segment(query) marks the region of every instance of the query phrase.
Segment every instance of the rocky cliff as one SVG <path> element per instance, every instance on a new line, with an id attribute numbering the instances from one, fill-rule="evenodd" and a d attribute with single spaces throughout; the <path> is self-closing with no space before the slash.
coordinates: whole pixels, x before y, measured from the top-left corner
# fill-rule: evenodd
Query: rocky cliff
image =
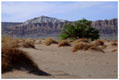
<path id="1" fill-rule="evenodd" d="M 12 24 L 8 25 L 10 24 L 5 25 L 6 24 L 4 21 L 4 24 L 2 22 L 2 34 L 13 36 L 18 37 L 33 37 L 46 36 L 50 35 L 49 36 L 53 35 L 57 36 L 61 31 L 63 24 L 67 24 L 67 23 L 72 21 L 63 20 L 49 17 L 45 16 L 41 16 L 41 17 L 36 18 L 26 21 L 22 23 L 14 24 Z M 104 20 L 92 21 L 92 25 L 93 27 L 98 29 L 102 38 L 109 37 L 117 37 L 118 32 L 116 31 L 118 30 L 117 27 L 117 19 L 113 19 L 109 20 Z"/>

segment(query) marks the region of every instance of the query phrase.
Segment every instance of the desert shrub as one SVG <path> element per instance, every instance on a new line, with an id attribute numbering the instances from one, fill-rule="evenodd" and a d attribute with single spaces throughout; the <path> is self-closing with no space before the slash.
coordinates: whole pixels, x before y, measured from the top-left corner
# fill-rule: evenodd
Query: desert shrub
<path id="1" fill-rule="evenodd" d="M 78 40 L 81 42 L 87 42 L 88 43 L 89 42 L 87 38 L 82 38 Z"/>
<path id="2" fill-rule="evenodd" d="M 39 39 L 38 44 L 41 44 L 43 42 L 40 40 Z"/>
<path id="3" fill-rule="evenodd" d="M 37 40 L 33 39 L 30 39 L 30 41 L 35 42 Z"/>
<path id="4" fill-rule="evenodd" d="M 26 41 L 22 39 L 19 39 L 19 43 L 22 43 Z"/>
<path id="5" fill-rule="evenodd" d="M 58 43 L 58 47 L 65 46 L 71 46 L 69 41 L 67 40 L 62 40 Z"/>
<path id="6" fill-rule="evenodd" d="M 117 52 L 118 50 L 117 49 L 113 49 L 112 52 Z"/>
<path id="7" fill-rule="evenodd" d="M 77 44 L 73 47 L 72 52 L 75 52 L 81 49 L 81 46 L 78 44 Z"/>
<path id="8" fill-rule="evenodd" d="M 26 48 L 35 48 L 34 42 L 30 41 L 26 41 L 24 42 L 23 42 L 22 46 Z"/>
<path id="9" fill-rule="evenodd" d="M 95 43 L 95 45 L 104 45 L 104 41 L 100 40 L 96 40 Z"/>
<path id="10" fill-rule="evenodd" d="M 101 49 L 103 49 L 107 48 L 107 45 L 103 45 L 102 44 Z"/>
<path id="11" fill-rule="evenodd" d="M 77 44 L 75 44 L 72 50 L 72 52 L 75 52 L 79 50 L 88 50 L 92 45 L 93 44 L 82 43 L 84 42 Z"/>
<path id="12" fill-rule="evenodd" d="M 5 42 L 12 39 L 12 38 L 8 36 L 4 36 L 3 34 L 2 38 L 2 42 Z"/>
<path id="13" fill-rule="evenodd" d="M 57 44 L 57 42 L 51 38 L 49 37 L 50 38 L 46 38 L 45 41 L 45 45 L 49 46 L 49 45 L 53 44 Z"/>
<path id="14" fill-rule="evenodd" d="M 99 47 L 97 46 L 92 46 L 87 50 L 92 50 L 99 51 L 103 53 L 105 52 Z"/>
<path id="15" fill-rule="evenodd" d="M 97 30 L 91 26 L 91 21 L 85 20 L 87 19 L 83 19 L 78 21 L 74 23 L 71 23 L 65 24 L 64 23 L 63 28 L 60 35 L 58 36 L 62 39 L 74 39 L 72 40 L 83 38 L 87 38 L 93 40 L 98 39 L 99 38 L 99 34 L 98 30 Z"/>
<path id="16" fill-rule="evenodd" d="M 18 48 L 19 47 L 18 42 L 14 39 L 7 39 L 9 40 L 4 40 L 4 42 L 2 42 L 2 47 L 6 47 L 7 49 L 7 47 L 12 48 Z"/>
<path id="17" fill-rule="evenodd" d="M 22 69 L 20 68 L 25 68 L 26 70 L 26 66 L 27 67 L 31 68 L 30 67 L 34 69 L 38 69 L 38 66 L 32 61 L 31 57 L 26 54 L 26 52 L 20 50 L 15 48 L 4 48 L 6 49 L 2 48 L 2 72 L 4 72 L 10 69 L 17 68 Z"/>
<path id="18" fill-rule="evenodd" d="M 112 47 L 113 46 L 117 46 L 119 44 L 116 42 L 111 42 Z"/>
<path id="19" fill-rule="evenodd" d="M 2 54 L 2 72 L 3 72 L 11 68 L 12 66 L 10 62 L 9 57 L 4 54 Z"/>
<path id="20" fill-rule="evenodd" d="M 74 45 L 79 43 L 82 42 L 88 43 L 89 42 L 88 39 L 84 38 L 80 38 L 82 39 L 75 40 L 73 43 Z"/>
<path id="21" fill-rule="evenodd" d="M 94 44 L 86 43 L 82 43 L 84 42 L 77 44 L 75 44 L 72 50 L 72 52 L 75 52 L 79 50 L 91 50 L 100 51 L 104 53 L 104 52 L 101 48 Z"/>

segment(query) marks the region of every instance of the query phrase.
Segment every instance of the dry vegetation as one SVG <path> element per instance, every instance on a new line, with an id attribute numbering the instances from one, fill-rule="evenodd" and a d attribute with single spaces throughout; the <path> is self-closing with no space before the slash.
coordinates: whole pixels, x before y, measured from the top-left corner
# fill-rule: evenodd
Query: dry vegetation
<path id="1" fill-rule="evenodd" d="M 69 41 L 67 40 L 62 40 L 58 43 L 58 47 L 65 46 L 71 46 Z"/>
<path id="2" fill-rule="evenodd" d="M 107 45 L 103 45 L 102 44 L 101 49 L 103 49 L 107 48 Z"/>
<path id="3" fill-rule="evenodd" d="M 84 38 L 80 38 L 82 39 L 75 40 L 73 43 L 73 45 L 77 44 L 81 42 L 89 43 L 87 42 L 89 42 L 88 39 Z"/>
<path id="4" fill-rule="evenodd" d="M 74 48 L 72 50 L 72 52 L 75 52 L 79 50 L 88 50 L 88 48 L 92 45 L 85 43 L 81 43 L 74 45 Z"/>
<path id="5" fill-rule="evenodd" d="M 92 50 L 99 51 L 103 53 L 105 52 L 99 47 L 97 46 L 92 46 L 91 48 L 90 46 L 88 50 Z"/>
<path id="6" fill-rule="evenodd" d="M 6 49 L 2 48 L 2 72 L 4 72 L 11 69 L 16 68 L 20 69 L 25 68 L 23 69 L 29 68 L 30 68 L 30 67 L 34 69 L 38 69 L 37 65 L 32 61 L 31 57 L 29 57 L 26 53 L 26 52 L 20 50 L 15 48 L 8 48 Z"/>
<path id="7" fill-rule="evenodd" d="M 50 36 L 49 38 L 46 38 L 45 41 L 45 45 L 48 46 L 52 44 L 57 44 L 57 41 L 53 40 Z"/>
<path id="8" fill-rule="evenodd" d="M 113 49 L 112 52 L 117 52 L 118 50 L 117 49 Z"/>
<path id="9" fill-rule="evenodd" d="M 112 46 L 117 46 L 118 44 L 118 43 L 114 41 L 112 42 L 111 43 Z"/>
<path id="10" fill-rule="evenodd" d="M 13 68 L 20 68 L 18 69 L 23 68 L 27 69 L 29 67 L 33 67 L 33 69 L 38 69 L 37 65 L 32 61 L 31 57 L 28 56 L 27 53 L 21 50 L 17 49 L 18 48 L 18 44 L 16 39 L 14 39 L 7 37 L 2 37 L 2 72 L 4 72 Z"/>
<path id="11" fill-rule="evenodd" d="M 19 47 L 18 42 L 16 39 L 14 39 L 7 37 L 2 37 L 2 47 L 7 48 L 15 48 Z"/>
<path id="12" fill-rule="evenodd" d="M 32 41 L 26 41 L 24 42 L 23 42 L 22 46 L 26 48 L 35 48 L 34 42 Z"/>
<path id="13" fill-rule="evenodd" d="M 104 41 L 102 40 L 96 40 L 95 43 L 95 45 L 99 46 L 100 45 L 104 45 Z"/>
<path id="14" fill-rule="evenodd" d="M 74 48 L 73 46 L 72 52 L 75 52 L 79 50 L 92 50 L 99 51 L 105 53 L 103 52 L 105 51 L 101 50 L 107 47 L 106 45 L 101 46 L 101 48 L 98 46 L 98 45 L 103 45 L 101 44 L 99 44 L 99 41 L 98 44 L 97 46 L 97 44 L 97 43 L 91 44 L 92 43 L 87 43 L 81 42 L 76 44 L 75 42 Z"/>

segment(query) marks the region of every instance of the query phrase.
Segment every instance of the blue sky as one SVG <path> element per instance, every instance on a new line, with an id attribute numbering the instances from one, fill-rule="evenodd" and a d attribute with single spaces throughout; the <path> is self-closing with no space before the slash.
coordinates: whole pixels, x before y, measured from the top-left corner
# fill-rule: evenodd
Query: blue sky
<path id="1" fill-rule="evenodd" d="M 18 2 L 12 1 L 13 2 L 9 1 L 11 2 L 2 2 L 2 21 L 7 22 L 22 22 L 33 18 L 42 16 L 42 15 L 46 16 L 53 17 L 60 19 L 68 20 L 71 21 L 80 20 L 78 19 L 86 18 L 86 19 L 94 21 L 95 20 L 100 20 L 116 18 L 118 17 L 118 4 L 115 0 L 115 2 L 105 2 L 107 1 L 101 2 L 102 1 L 98 2 L 97 1 L 95 2 L 91 2 L 93 1 L 88 2 L 84 2 L 80 1 L 76 2 L 77 1 L 73 2 L 74 1 L 70 2 L 42 2 L 44 1 L 40 2 L 20 2 L 16 1 Z"/>

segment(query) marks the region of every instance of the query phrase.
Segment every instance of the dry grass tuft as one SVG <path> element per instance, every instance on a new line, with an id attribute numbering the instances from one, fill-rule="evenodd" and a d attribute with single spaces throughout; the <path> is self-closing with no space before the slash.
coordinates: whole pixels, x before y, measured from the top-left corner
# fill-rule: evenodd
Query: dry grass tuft
<path id="1" fill-rule="evenodd" d="M 91 47 L 87 50 L 92 50 L 99 51 L 103 53 L 105 52 L 99 47 L 97 46 L 93 46 Z"/>
<path id="2" fill-rule="evenodd" d="M 104 41 L 100 40 L 96 40 L 95 43 L 95 45 L 99 46 L 100 45 L 104 45 Z"/>
<path id="3" fill-rule="evenodd" d="M 88 50 L 92 45 L 93 44 L 83 43 L 83 42 L 79 44 L 75 44 L 72 50 L 72 52 L 75 52 L 79 50 Z"/>
<path id="4" fill-rule="evenodd" d="M 82 42 L 88 43 L 89 42 L 88 39 L 84 38 L 80 38 L 82 39 L 75 40 L 73 43 L 73 45 L 75 45 L 81 42 Z"/>
<path id="5" fill-rule="evenodd" d="M 58 43 L 58 47 L 65 46 L 71 46 L 69 41 L 67 40 L 62 40 Z"/>
<path id="6" fill-rule="evenodd" d="M 10 38 L 2 38 L 2 47 L 7 48 L 18 48 L 19 47 L 18 42 L 18 40 Z"/>
<path id="7" fill-rule="evenodd" d="M 117 49 L 113 49 L 112 52 L 117 52 L 118 50 Z"/>
<path id="8" fill-rule="evenodd" d="M 22 46 L 26 48 L 35 48 L 34 42 L 32 41 L 26 41 L 24 42 L 23 42 Z"/>
<path id="9" fill-rule="evenodd" d="M 37 65 L 32 61 L 31 57 L 26 54 L 26 52 L 20 50 L 15 48 L 2 48 L 2 72 L 4 72 L 13 68 L 20 68 L 18 69 L 25 68 L 26 70 L 26 66 L 27 67 L 31 68 L 29 67 L 36 69 L 38 69 Z"/>
<path id="10" fill-rule="evenodd" d="M 107 48 L 107 45 L 103 45 L 102 44 L 101 49 L 103 49 Z"/>
<path id="11" fill-rule="evenodd" d="M 42 44 L 42 41 L 40 40 L 39 39 L 38 44 Z"/>
<path id="12" fill-rule="evenodd" d="M 74 46 L 72 50 L 72 52 L 75 52 L 79 50 L 91 50 L 100 51 L 104 53 L 104 52 L 101 48 L 94 44 L 84 43 L 83 42 L 75 45 Z"/>
<path id="13" fill-rule="evenodd" d="M 51 38 L 49 37 L 50 38 L 46 38 L 45 41 L 45 45 L 48 46 L 52 44 L 57 44 L 59 42 L 57 42 Z"/>
<path id="14" fill-rule="evenodd" d="M 117 46 L 118 44 L 119 43 L 112 41 L 114 42 L 111 42 L 112 47 L 113 46 Z"/>
<path id="15" fill-rule="evenodd" d="M 22 70 L 26 70 L 30 72 L 28 73 L 32 73 L 38 75 L 51 75 L 39 69 L 38 67 L 33 61 L 29 55 L 27 55 L 27 53 L 21 50 L 17 49 L 17 47 L 13 45 L 17 45 L 13 43 L 15 42 L 14 41 L 18 42 L 17 41 L 16 39 L 11 39 L 13 38 L 7 39 L 7 38 L 3 40 L 2 45 L 2 73 L 13 70 L 14 69 Z"/>

